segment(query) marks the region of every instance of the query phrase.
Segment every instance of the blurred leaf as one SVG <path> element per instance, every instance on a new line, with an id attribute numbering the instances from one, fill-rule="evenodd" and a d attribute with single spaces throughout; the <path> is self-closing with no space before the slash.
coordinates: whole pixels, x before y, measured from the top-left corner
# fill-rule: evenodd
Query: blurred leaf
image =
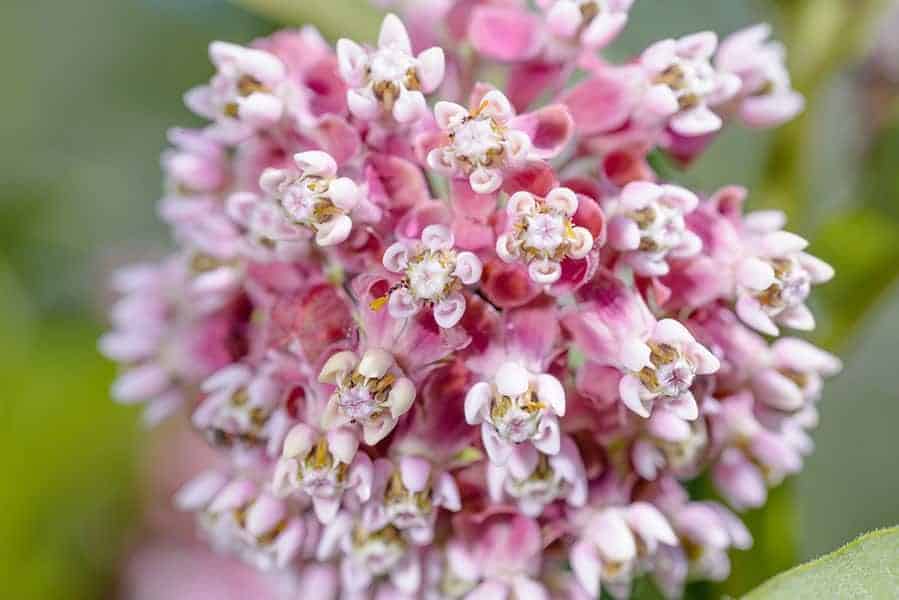
<path id="1" fill-rule="evenodd" d="M 899 274 L 899 222 L 874 209 L 860 209 L 851 213 L 838 215 L 822 227 L 813 245 L 816 254 L 834 266 L 837 274 L 832 282 L 816 290 L 815 299 L 828 312 L 822 321 L 819 333 L 826 346 L 833 347 L 848 338 L 851 331 L 871 308 L 877 303 Z"/>
<path id="2" fill-rule="evenodd" d="M 0 470 L 4 478 L 0 493 L 0 563 L 11 575 L 1 576 L 5 598 L 65 598 L 73 600 L 107 597 L 102 586 L 110 584 L 123 550 L 125 528 L 135 520 L 133 462 L 140 437 L 136 435 L 133 411 L 114 407 L 107 398 L 112 369 L 95 351 L 97 329 L 83 321 L 59 320 L 22 326 L 28 319 L 22 297 L 8 277 L 0 277 L 0 330 L 11 333 L 10 343 L 0 346 L 0 376 L 6 391 L 0 402 Z"/>
<path id="3" fill-rule="evenodd" d="M 366 0 L 232 0 L 237 4 L 266 17 L 282 23 L 294 25 L 313 24 L 327 37 L 334 39 L 341 37 L 351 37 L 358 40 L 375 40 L 380 19 L 379 12 Z"/>
<path id="4" fill-rule="evenodd" d="M 895 598 L 899 585 L 899 527 L 876 531 L 865 535 L 836 551 L 819 559 L 795 568 L 772 579 L 746 596 L 743 600 L 816 600 L 822 598 Z"/>

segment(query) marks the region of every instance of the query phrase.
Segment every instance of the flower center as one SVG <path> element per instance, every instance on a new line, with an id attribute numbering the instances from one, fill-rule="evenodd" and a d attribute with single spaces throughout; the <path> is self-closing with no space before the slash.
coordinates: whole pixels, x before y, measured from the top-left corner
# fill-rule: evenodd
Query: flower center
<path id="1" fill-rule="evenodd" d="M 302 176 L 284 187 L 279 203 L 290 219 L 297 223 L 316 230 L 318 226 L 330 220 L 335 216 L 345 214 L 343 210 L 334 205 L 328 196 L 330 185 L 330 180 L 314 176 Z"/>
<path id="2" fill-rule="evenodd" d="M 418 299 L 437 302 L 453 291 L 458 285 L 458 279 L 453 274 L 456 256 L 455 252 L 443 250 L 439 251 L 425 250 L 411 259 L 406 270 L 406 282 L 411 293 Z"/>
<path id="3" fill-rule="evenodd" d="M 811 278 L 807 271 L 793 259 L 772 259 L 770 263 L 774 270 L 776 281 L 756 296 L 760 303 L 770 310 L 778 312 L 804 303 L 811 291 Z"/>
<path id="4" fill-rule="evenodd" d="M 452 149 L 458 160 L 472 168 L 479 166 L 494 166 L 501 160 L 504 153 L 504 147 L 505 137 L 501 128 L 492 117 L 481 115 L 474 115 L 464 118 L 461 123 L 452 128 L 449 134 L 452 141 Z"/>
<path id="5" fill-rule="evenodd" d="M 641 235 L 639 249 L 640 251 L 664 254 L 682 243 L 686 230 L 686 224 L 680 211 L 658 203 L 640 209 L 629 212 L 626 216 L 634 221 L 638 226 Z"/>
<path id="6" fill-rule="evenodd" d="M 326 437 L 321 437 L 313 450 L 307 454 L 303 460 L 299 461 L 298 470 L 298 478 L 303 484 L 304 489 L 312 496 L 329 498 L 338 496 L 345 486 L 348 467 L 345 463 L 335 460 L 329 449 Z"/>
<path id="7" fill-rule="evenodd" d="M 379 378 L 367 378 L 363 375 L 354 371 L 338 384 L 338 403 L 342 411 L 354 421 L 366 421 L 374 418 L 386 409 L 388 397 L 397 376 L 390 372 Z"/>
<path id="8" fill-rule="evenodd" d="M 375 82 L 390 82 L 406 84 L 411 73 L 413 80 L 418 81 L 415 75 L 416 65 L 415 59 L 402 50 L 393 48 L 384 48 L 374 53 L 371 59 L 369 70 L 369 78 Z"/>
<path id="9" fill-rule="evenodd" d="M 682 110 L 693 108 L 701 104 L 705 98 L 715 90 L 716 72 L 707 59 L 697 59 L 691 60 L 678 58 L 672 64 L 656 77 L 655 82 L 668 86 L 676 95 L 679 105 Z"/>
<path id="10" fill-rule="evenodd" d="M 419 492 L 414 493 L 408 490 L 403 482 L 399 471 L 393 471 L 385 497 L 387 512 L 393 523 L 398 527 L 402 529 L 425 524 L 428 516 L 432 513 L 433 507 L 431 496 L 431 491 L 429 487 Z"/>
<path id="11" fill-rule="evenodd" d="M 352 549 L 354 558 L 365 567 L 368 572 L 375 575 L 383 575 L 387 573 L 399 563 L 406 551 L 406 545 L 399 530 L 391 524 L 379 530 L 370 533 L 361 527 L 357 527 L 353 533 L 353 542 Z"/>
<path id="12" fill-rule="evenodd" d="M 548 504 L 563 495 L 566 484 L 552 468 L 546 455 L 540 454 L 536 468 L 528 478 L 522 480 L 511 478 L 507 480 L 506 490 L 509 495 L 515 498 L 525 498 L 534 500 L 542 504 Z"/>
<path id="13" fill-rule="evenodd" d="M 644 367 L 638 374 L 639 379 L 648 390 L 661 396 L 676 397 L 688 391 L 692 385 L 695 374 L 695 368 L 679 349 L 669 344 L 648 342 L 651 350 L 650 361 L 653 365 Z"/>
<path id="14" fill-rule="evenodd" d="M 492 401 L 490 413 L 491 421 L 500 437 L 515 443 L 520 443 L 532 438 L 536 433 L 545 405 L 538 400 L 533 389 L 529 388 L 525 393 L 515 396 L 504 395 L 496 393 Z"/>

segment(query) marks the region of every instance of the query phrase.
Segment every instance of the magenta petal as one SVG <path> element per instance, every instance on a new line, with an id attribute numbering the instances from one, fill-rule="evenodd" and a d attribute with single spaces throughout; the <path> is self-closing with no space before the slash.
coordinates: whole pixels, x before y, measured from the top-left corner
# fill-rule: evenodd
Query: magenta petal
<path id="1" fill-rule="evenodd" d="M 476 50 L 487 57 L 502 61 L 519 61 L 532 57 L 540 48 L 540 23 L 536 15 L 524 10 L 511 7 L 481 5 L 472 12 L 468 28 L 468 34 L 472 44 Z"/>
<path id="2" fill-rule="evenodd" d="M 563 104 L 553 104 L 519 116 L 510 121 L 509 126 L 527 133 L 532 143 L 532 152 L 539 158 L 552 158 L 559 154 L 574 134 L 574 121 L 568 107 Z"/>
<path id="3" fill-rule="evenodd" d="M 636 100 L 635 89 L 626 70 L 607 70 L 584 81 L 564 93 L 560 99 L 569 109 L 580 136 L 587 136 L 599 133 L 615 131 L 623 126 L 629 118 Z"/>

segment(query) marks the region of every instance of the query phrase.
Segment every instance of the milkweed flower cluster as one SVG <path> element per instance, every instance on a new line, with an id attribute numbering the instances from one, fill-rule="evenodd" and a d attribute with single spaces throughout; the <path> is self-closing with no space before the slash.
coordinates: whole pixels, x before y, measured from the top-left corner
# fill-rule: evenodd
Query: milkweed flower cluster
<path id="1" fill-rule="evenodd" d="M 800 469 L 811 444 L 822 380 L 840 370 L 839 359 L 791 335 L 816 325 L 806 302 L 813 288 L 834 276 L 776 212 L 743 212 L 746 189 L 730 186 L 709 194 L 666 180 L 650 166 L 649 154 L 663 153 L 687 167 L 733 119 L 757 128 L 779 125 L 802 110 L 802 97 L 791 89 L 782 50 L 762 24 L 719 41 L 710 31 L 657 42 L 622 66 L 598 58 L 626 25 L 631 0 L 578 0 L 490 3 L 445 1 L 399 3 L 406 19 L 387 15 L 375 44 L 340 39 L 334 51 L 312 28 L 281 31 L 245 47 L 216 41 L 209 47 L 215 75 L 186 96 L 187 106 L 210 122 L 197 130 L 174 129 L 162 161 L 167 187 L 159 212 L 172 229 L 178 250 L 162 261 L 124 268 L 114 276 L 113 329 L 100 340 L 102 352 L 122 365 L 112 393 L 123 403 L 145 402 L 151 424 L 181 410 L 226 464 L 187 483 L 177 498 L 215 548 L 303 587 L 314 584 L 324 598 L 527 600 L 628 597 L 635 578 L 650 576 L 667 597 L 678 598 L 689 580 L 722 579 L 729 573 L 728 551 L 750 547 L 751 538 L 735 513 L 764 505 L 769 488 Z M 727 504 L 690 497 L 684 483 L 707 475 Z M 484 68 L 506 70 L 503 90 L 483 81 Z"/>

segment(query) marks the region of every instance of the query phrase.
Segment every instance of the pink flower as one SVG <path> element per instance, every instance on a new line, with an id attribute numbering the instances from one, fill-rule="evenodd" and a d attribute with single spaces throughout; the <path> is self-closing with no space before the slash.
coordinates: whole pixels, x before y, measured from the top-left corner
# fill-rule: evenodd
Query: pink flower
<path id="1" fill-rule="evenodd" d="M 365 453 L 357 452 L 359 443 L 356 432 L 350 428 L 338 428 L 325 433 L 320 433 L 304 423 L 299 423 L 292 428 L 284 440 L 283 449 L 273 477 L 274 490 L 280 495 L 285 496 L 299 492 L 311 498 L 317 518 L 324 524 L 330 523 L 336 516 L 345 497 L 352 494 L 359 503 L 367 502 L 371 494 L 374 473 L 371 459 Z"/>
<path id="2" fill-rule="evenodd" d="M 664 276 L 669 270 L 667 259 L 689 258 L 699 253 L 703 244 L 700 238 L 687 229 L 684 217 L 698 206 L 698 198 L 686 189 L 671 185 L 658 185 L 647 182 L 633 182 L 624 187 L 619 198 L 605 210 L 610 215 L 609 232 L 609 244 L 623 254 L 623 259 L 638 274 L 646 276 Z"/>
<path id="3" fill-rule="evenodd" d="M 174 128 L 168 131 L 168 139 L 174 147 L 164 152 L 161 159 L 163 169 L 166 174 L 169 186 L 177 194 L 182 195 L 213 193 L 221 189 L 228 180 L 229 168 L 224 149 L 216 140 L 212 139 L 201 130 Z"/>
<path id="4" fill-rule="evenodd" d="M 542 559 L 542 544 L 540 530 L 536 521 L 507 511 L 498 510 L 480 515 L 471 516 L 458 525 L 463 534 L 460 538 L 449 543 L 447 554 L 451 580 L 458 581 L 470 590 L 464 597 L 470 600 L 517 597 L 523 600 L 543 600 L 549 597 L 544 585 L 537 579 Z"/>
<path id="5" fill-rule="evenodd" d="M 472 425 L 480 424 L 485 448 L 492 461 L 502 464 L 508 460 L 516 444 L 531 442 L 540 450 L 551 455 L 558 453 L 560 448 L 558 417 L 565 416 L 565 393 L 559 381 L 550 374 L 531 372 L 519 363 L 510 361 L 501 364 L 491 382 L 480 381 L 470 389 L 465 400 L 467 422 Z"/>
<path id="6" fill-rule="evenodd" d="M 375 477 L 372 498 L 363 513 L 363 519 L 368 529 L 381 529 L 389 524 L 395 527 L 417 545 L 426 545 L 432 543 L 438 512 L 442 509 L 454 512 L 461 510 L 460 493 L 455 481 L 449 473 L 439 471 L 426 459 L 411 455 L 401 457 L 394 462 L 380 458 L 375 464 Z"/>
<path id="7" fill-rule="evenodd" d="M 398 592 L 413 595 L 419 590 L 423 577 L 420 551 L 406 540 L 395 526 L 389 525 L 379 529 L 367 529 L 364 524 L 355 522 L 348 513 L 340 513 L 337 518 L 328 525 L 323 533 L 317 556 L 321 560 L 328 560 L 336 555 L 341 556 L 340 567 L 341 582 L 344 589 L 351 593 L 361 594 L 371 590 L 378 580 L 387 579 Z"/>
<path id="8" fill-rule="evenodd" d="M 808 244 L 802 237 L 780 230 L 784 218 L 780 213 L 757 213 L 748 217 L 750 228 L 746 240 L 747 251 L 745 257 L 736 266 L 737 288 L 736 312 L 745 323 L 767 335 L 778 335 L 777 323 L 799 330 L 811 330 L 815 327 L 814 317 L 804 303 L 814 285 L 829 281 L 834 273 L 830 266 L 804 251 Z"/>
<path id="9" fill-rule="evenodd" d="M 773 360 L 770 368 L 757 372 L 752 381 L 752 388 L 756 398 L 777 410 L 794 411 L 818 400 L 823 384 L 823 378 L 835 375 L 842 369 L 842 362 L 835 356 L 822 350 L 803 340 L 795 338 L 781 338 L 772 345 Z"/>
<path id="10" fill-rule="evenodd" d="M 802 111 L 805 103 L 804 98 L 791 87 L 790 77 L 785 65 L 785 49 L 780 43 L 768 41 L 772 28 L 766 24 L 759 24 L 734 33 L 722 42 L 715 59 L 716 68 L 720 71 L 731 73 L 739 77 L 742 83 L 737 96 L 739 103 L 739 116 L 747 125 L 755 127 L 774 127 L 789 121 Z"/>
<path id="11" fill-rule="evenodd" d="M 560 38 L 579 41 L 584 47 L 592 49 L 607 46 L 624 29 L 633 0 L 538 0 L 538 5 L 546 11 L 547 25 L 551 33 Z"/>
<path id="12" fill-rule="evenodd" d="M 505 170 L 523 165 L 531 154 L 532 142 L 528 134 L 510 126 L 516 114 L 507 98 L 499 90 L 491 90 L 485 94 L 479 104 L 471 111 L 451 102 L 438 102 L 435 108 L 435 118 L 445 137 L 443 144 L 429 152 L 427 159 L 428 165 L 437 172 L 454 177 L 466 177 L 475 192 L 485 194 L 497 191 L 502 184 Z"/>
<path id="13" fill-rule="evenodd" d="M 629 371 L 622 379 L 619 386 L 622 402 L 639 416 L 648 417 L 656 401 L 661 401 L 671 408 L 677 416 L 686 420 L 694 420 L 698 414 L 696 401 L 690 389 L 696 376 L 713 373 L 718 370 L 720 364 L 717 358 L 703 346 L 697 342 L 689 331 L 675 319 L 663 319 L 656 324 L 646 341 L 632 339 L 623 350 L 621 357 L 624 367 Z"/>
<path id="14" fill-rule="evenodd" d="M 247 136 L 257 129 L 273 125 L 281 119 L 285 112 L 284 87 L 286 83 L 286 68 L 278 58 L 267 52 L 218 41 L 210 44 L 209 55 L 217 71 L 209 84 L 192 89 L 185 97 L 186 104 L 197 114 L 217 122 L 221 127 L 221 134 L 227 142 L 235 142 Z"/>
<path id="15" fill-rule="evenodd" d="M 160 262 L 117 271 L 111 330 L 100 339 L 100 350 L 121 366 L 112 393 L 122 403 L 147 402 L 146 421 L 154 423 L 188 404 L 192 431 L 201 433 L 219 460 L 180 491 L 176 502 L 195 516 L 211 547 L 272 574 L 269 587 L 247 578 L 248 594 L 356 600 L 590 600 L 601 592 L 625 600 L 636 577 L 652 576 L 666 597 L 679 597 L 688 579 L 723 579 L 730 570 L 727 552 L 752 543 L 742 522 L 720 504 L 691 500 L 688 482 L 705 472 L 734 510 L 761 507 L 770 488 L 800 470 L 812 448 L 823 379 L 840 371 L 839 359 L 799 339 L 777 337 L 781 326 L 808 330 L 815 324 L 806 302 L 813 286 L 832 277 L 832 268 L 806 253 L 806 241 L 783 231 L 783 214 L 742 212 L 748 190 L 729 185 L 707 198 L 657 178 L 652 157 L 661 151 L 685 168 L 708 149 L 726 120 L 738 118 L 753 126 L 778 125 L 801 110 L 802 100 L 791 88 L 782 52 L 765 25 L 735 33 L 719 47 L 711 31 L 657 42 L 622 65 L 597 54 L 623 31 L 633 0 L 381 0 L 409 18 L 387 15 L 374 48 L 341 39 L 335 51 L 313 27 L 281 31 L 241 46 L 216 41 L 209 47 L 216 74 L 185 97 L 190 108 L 211 122 L 198 130 L 172 129 L 162 161 L 166 192 L 158 208 L 178 250 Z M 197 589 L 173 583 L 156 589 L 174 596 L 212 592 L 198 563 Z M 177 523 L 161 512 L 152 530 L 164 535 Z M 162 579 L 184 574 L 153 563 Z"/>
<path id="16" fill-rule="evenodd" d="M 423 229 L 420 242 L 412 243 L 396 242 L 385 251 L 382 262 L 388 271 L 402 274 L 404 278 L 390 291 L 388 309 L 394 318 L 403 319 L 413 315 L 424 306 L 432 306 L 434 317 L 439 327 L 450 328 L 457 324 L 465 312 L 465 298 L 461 291 L 462 286 L 477 284 L 481 278 L 482 264 L 472 252 L 457 252 L 454 248 L 454 236 L 449 229 L 441 225 L 429 225 Z"/>
<path id="17" fill-rule="evenodd" d="M 291 513 L 290 507 L 285 503 L 261 491 L 258 485 L 246 479 L 229 479 L 219 472 L 205 472 L 190 482 L 178 493 L 177 502 L 181 509 L 197 513 L 200 525 L 213 547 L 222 552 L 234 555 L 261 570 L 283 569 L 293 560 L 299 556 L 307 536 L 317 536 L 317 530 L 308 520 Z"/>
<path id="18" fill-rule="evenodd" d="M 739 78 L 729 73 L 716 71 L 710 62 L 717 46 L 717 36 L 709 31 L 683 37 L 678 40 L 670 39 L 658 42 L 649 47 L 640 57 L 640 63 L 650 83 L 644 102 L 649 111 L 669 120 L 670 126 L 676 133 L 686 136 L 697 136 L 715 132 L 721 128 L 722 120 L 710 108 L 727 101 L 737 92 L 740 86 Z"/>
<path id="19" fill-rule="evenodd" d="M 218 315 L 211 313 L 222 308 L 232 290 L 231 272 L 211 271 L 191 280 L 183 257 L 173 257 L 161 263 L 134 265 L 120 270 L 114 276 L 113 287 L 121 296 L 112 309 L 113 329 L 100 339 L 99 346 L 104 355 L 126 366 L 113 384 L 112 395 L 122 403 L 148 402 L 145 419 L 148 424 L 156 424 L 177 410 L 188 394 L 182 383 L 198 383 L 232 357 L 223 355 L 215 337 Z M 194 301 L 188 310 L 183 310 L 179 304 L 181 296 L 191 297 Z"/>
<path id="20" fill-rule="evenodd" d="M 353 225 L 349 214 L 359 202 L 359 189 L 354 181 L 346 177 L 337 177 L 337 164 L 331 156 L 322 151 L 309 151 L 294 155 L 295 167 L 286 169 L 268 169 L 262 174 L 259 184 L 264 191 L 277 201 L 291 222 L 304 226 L 315 232 L 316 243 L 322 247 L 338 244 L 346 240 Z"/>
<path id="21" fill-rule="evenodd" d="M 491 462 L 487 467 L 487 485 L 492 501 L 499 503 L 506 498 L 516 502 L 520 511 L 528 517 L 536 518 L 542 514 L 546 506 L 557 500 L 565 500 L 571 507 L 582 507 L 587 501 L 587 482 L 585 470 L 576 445 L 570 437 L 562 437 L 559 453 L 551 456 L 541 453 L 533 445 L 517 445 L 504 466 Z"/>
<path id="22" fill-rule="evenodd" d="M 388 14 L 383 21 L 376 49 L 367 50 L 348 39 L 338 40 L 337 49 L 341 76 L 350 87 L 347 93 L 347 101 L 350 111 L 359 119 L 372 120 L 383 114 L 391 115 L 398 123 L 415 122 L 427 114 L 427 107 L 424 95 L 436 90 L 443 80 L 445 69 L 445 58 L 442 48 L 432 47 L 414 56 L 406 29 L 401 20 L 393 14 Z"/>
<path id="23" fill-rule="evenodd" d="M 591 232 L 585 228 L 573 225 L 572 219 L 578 208 L 578 199 L 576 194 L 568 188 L 555 188 L 544 199 L 527 192 L 517 192 L 509 199 L 506 209 L 510 218 L 510 231 L 497 238 L 496 251 L 498 256 L 506 262 L 522 261 L 527 265 L 530 278 L 536 283 L 548 286 L 558 281 L 562 274 L 561 262 L 566 259 L 582 259 L 592 250 L 594 241 Z"/>
<path id="24" fill-rule="evenodd" d="M 327 430 L 351 423 L 361 424 L 363 431 L 363 438 L 366 444 L 375 445 L 392 431 L 398 418 L 410 409 L 416 393 L 414 385 L 396 364 L 395 357 L 387 350 L 377 348 L 368 350 L 360 357 L 349 351 L 340 352 L 331 356 L 322 368 L 319 377 L 320 381 L 334 385 L 335 389 L 322 416 L 322 424 Z"/>
<path id="25" fill-rule="evenodd" d="M 599 596 L 601 585 L 605 586 L 615 598 L 623 598 L 629 595 L 631 582 L 639 573 L 641 562 L 651 557 L 662 544 L 675 545 L 677 540 L 669 522 L 653 505 L 645 502 L 636 502 L 626 506 L 601 508 L 597 510 L 584 509 L 590 511 L 578 538 L 572 547 L 570 557 L 572 568 L 581 586 L 594 598 Z"/>
<path id="26" fill-rule="evenodd" d="M 219 371 L 202 383 L 202 391 L 207 395 L 193 413 L 192 420 L 194 426 L 204 433 L 211 444 L 217 447 L 248 451 L 261 448 L 270 456 L 276 456 L 290 424 L 290 419 L 282 407 L 282 397 L 286 391 L 266 364 L 256 370 L 244 364 L 233 364 Z"/>

